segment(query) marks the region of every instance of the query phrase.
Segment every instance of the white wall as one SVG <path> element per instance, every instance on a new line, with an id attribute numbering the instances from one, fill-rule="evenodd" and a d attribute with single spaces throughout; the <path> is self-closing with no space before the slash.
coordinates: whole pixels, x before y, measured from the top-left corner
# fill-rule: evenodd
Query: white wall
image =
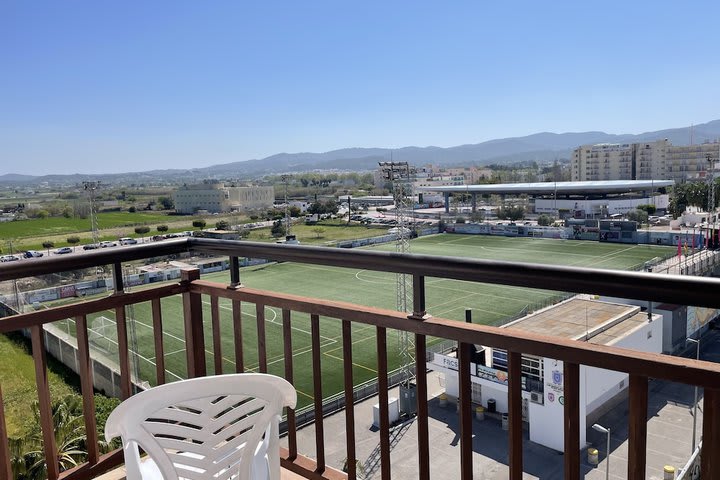
<path id="1" fill-rule="evenodd" d="M 591 413 L 622 391 L 628 386 L 628 374 L 592 367 L 581 367 L 581 376 L 586 377 L 587 413 Z M 661 353 L 663 340 L 663 318 L 659 315 L 653 315 L 653 322 L 647 322 L 613 344 L 613 346 L 654 353 Z"/>

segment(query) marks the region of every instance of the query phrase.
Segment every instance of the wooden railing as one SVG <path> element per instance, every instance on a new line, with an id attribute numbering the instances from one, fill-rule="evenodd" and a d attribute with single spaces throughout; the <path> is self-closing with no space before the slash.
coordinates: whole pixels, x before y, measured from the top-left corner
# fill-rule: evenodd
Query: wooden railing
<path id="1" fill-rule="evenodd" d="M 520 286 L 720 308 L 720 281 L 713 279 L 461 259 L 387 253 L 199 239 L 186 239 L 107 252 L 92 252 L 75 259 L 45 259 L 0 266 L 0 281 L 84 267 L 114 264 L 116 293 L 102 298 L 1 319 L 0 333 L 30 328 L 32 342 L 48 479 L 87 480 L 123 462 L 120 450 L 101 456 L 92 437 L 96 431 L 87 329 L 87 316 L 111 308 L 116 314 L 122 398 L 132 392 L 125 307 L 146 301 L 152 304 L 157 383 L 164 383 L 161 298 L 182 294 L 188 376 L 206 376 L 206 344 L 212 343 L 212 372 L 222 372 L 218 300 L 229 299 L 232 306 L 235 370 L 245 371 L 245 360 L 241 306 L 246 303 L 255 305 L 259 372 L 268 371 L 264 313 L 266 306 L 282 310 L 284 375 L 292 383 L 294 379 L 292 340 L 293 313 L 310 315 L 315 429 L 315 460 L 309 459 L 299 451 L 294 411 L 287 411 L 288 447 L 283 453 L 282 466 L 309 478 L 346 478 L 345 474 L 326 465 L 320 354 L 320 317 L 336 321 L 341 327 L 346 436 L 347 478 L 357 478 L 353 402 L 352 324 L 367 325 L 375 329 L 380 412 L 380 454 L 382 479 L 391 478 L 388 384 L 387 329 L 400 330 L 414 335 L 417 373 L 426 371 L 425 354 L 428 336 L 458 341 L 460 386 L 460 462 L 462 478 L 472 478 L 472 436 L 469 344 L 480 344 L 508 351 L 509 479 L 522 479 L 523 464 L 522 449 L 521 353 L 564 361 L 564 478 L 580 478 L 580 429 L 585 427 L 580 415 L 580 365 L 629 373 L 629 419 L 628 478 L 645 479 L 646 458 L 648 379 L 654 378 L 703 387 L 703 449 L 708 452 L 720 452 L 720 364 L 642 352 L 444 319 L 428 315 L 425 303 L 425 277 L 437 277 Z M 390 310 L 243 287 L 237 257 L 250 257 L 411 274 L 413 281 L 413 306 L 411 315 Z M 81 385 L 89 450 L 87 464 L 60 473 L 55 452 L 42 325 L 67 318 L 76 319 Z M 173 254 L 189 250 L 231 257 L 231 285 L 202 281 L 197 270 L 187 269 L 179 282 L 129 293 L 122 288 L 121 264 L 129 260 Z M 417 374 L 418 478 L 430 479 L 431 446 L 429 442 L 426 376 Z M 720 478 L 720 456 L 702 455 L 702 478 Z M 11 478 L 7 434 L 0 434 L 0 477 Z M 202 298 L 209 297 L 211 338 L 205 339 Z M 2 393 L 0 384 L 0 432 L 5 432 Z"/>

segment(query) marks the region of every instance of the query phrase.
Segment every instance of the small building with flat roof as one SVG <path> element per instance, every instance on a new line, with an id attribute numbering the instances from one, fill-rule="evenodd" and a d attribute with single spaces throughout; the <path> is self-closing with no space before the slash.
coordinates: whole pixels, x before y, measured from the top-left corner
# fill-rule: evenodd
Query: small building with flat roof
<path id="1" fill-rule="evenodd" d="M 662 352 L 663 316 L 648 313 L 637 306 L 601 301 L 585 296 L 578 296 L 526 316 L 502 327 L 604 345 L 609 345 L 642 351 L 657 353 Z M 522 354 L 522 379 L 523 419 L 527 427 L 531 441 L 559 451 L 564 450 L 564 401 L 563 362 L 554 359 Z M 489 415 L 508 413 L 508 363 L 506 350 L 476 345 L 471 361 L 471 390 L 473 403 L 484 408 Z M 580 418 L 590 425 L 627 393 L 628 374 L 592 367 L 580 366 Z M 458 360 L 456 351 L 449 354 L 435 354 L 430 368 L 443 374 L 446 394 L 455 398 L 459 397 Z M 580 428 L 580 445 L 586 444 L 585 428 Z"/>

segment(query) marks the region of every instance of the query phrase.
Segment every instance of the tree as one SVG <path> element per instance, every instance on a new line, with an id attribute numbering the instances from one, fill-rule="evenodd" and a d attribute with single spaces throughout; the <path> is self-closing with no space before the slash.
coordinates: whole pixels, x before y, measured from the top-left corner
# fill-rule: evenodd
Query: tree
<path id="1" fill-rule="evenodd" d="M 537 222 L 539 226 L 549 226 L 553 224 L 555 220 L 554 219 L 554 218 L 550 216 L 545 214 L 542 214 L 538 217 Z"/>
<path id="2" fill-rule="evenodd" d="M 318 226 L 319 227 L 315 227 L 311 230 L 316 234 L 316 238 L 321 238 L 321 237 L 325 232 L 325 228 Z"/>
<path id="3" fill-rule="evenodd" d="M 202 219 L 197 219 L 192 221 L 192 226 L 201 230 L 205 228 L 206 224 L 206 221 Z"/>
<path id="4" fill-rule="evenodd" d="M 169 228 L 167 225 L 158 225 L 156 228 L 157 231 L 161 233 L 167 232 Z"/>
<path id="5" fill-rule="evenodd" d="M 162 207 L 165 210 L 170 210 L 175 208 L 173 199 L 170 197 L 164 196 L 162 196 L 158 198 L 158 202 Z"/>
<path id="6" fill-rule="evenodd" d="M 500 219 L 508 219 L 511 221 L 515 221 L 524 218 L 525 210 L 523 206 L 518 205 L 518 206 L 501 207 L 498 209 L 497 216 Z"/>
<path id="7" fill-rule="evenodd" d="M 74 467 L 87 459 L 87 449 L 81 398 L 77 395 L 69 395 L 52 403 L 51 409 L 57 456 L 60 472 L 64 471 Z M 15 480 L 38 480 L 47 478 L 47 467 L 42 447 L 43 441 L 38 403 L 36 400 L 32 406 L 34 421 L 33 429 L 30 434 L 14 442 L 11 462 L 14 474 Z M 106 450 L 101 443 L 101 449 Z"/>
<path id="8" fill-rule="evenodd" d="M 146 226 L 138 226 L 140 227 L 135 227 L 134 232 L 139 235 L 144 235 L 150 232 L 150 227 Z"/>
<path id="9" fill-rule="evenodd" d="M 77 236 L 71 236 L 66 239 L 67 243 L 73 246 L 73 249 L 79 243 L 81 239 Z"/>
<path id="10" fill-rule="evenodd" d="M 45 240 L 42 244 L 43 248 L 46 248 L 48 251 L 48 256 L 49 254 L 49 250 L 54 247 L 54 242 Z"/>
<path id="11" fill-rule="evenodd" d="M 637 208 L 638 210 L 642 210 L 647 212 L 649 216 L 655 214 L 656 210 L 656 206 L 652 204 L 644 204 L 642 205 L 638 205 Z"/>
<path id="12" fill-rule="evenodd" d="M 275 238 L 279 238 L 285 235 L 286 231 L 284 223 L 282 220 L 276 220 L 273 224 L 271 228 L 271 235 Z"/>
<path id="13" fill-rule="evenodd" d="M 215 226 L 217 230 L 228 230 L 230 229 L 230 225 L 228 221 L 224 220 L 219 220 L 221 221 L 216 222 Z"/>
<path id="14" fill-rule="evenodd" d="M 626 216 L 628 220 L 638 222 L 639 224 L 648 223 L 648 213 L 643 210 L 636 209 L 632 211 L 628 212 Z"/>

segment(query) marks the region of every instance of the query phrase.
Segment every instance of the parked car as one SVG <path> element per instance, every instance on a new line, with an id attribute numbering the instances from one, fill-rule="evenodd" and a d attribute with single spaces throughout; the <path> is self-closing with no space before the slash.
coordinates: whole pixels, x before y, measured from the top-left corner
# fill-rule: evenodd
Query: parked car
<path id="1" fill-rule="evenodd" d="M 68 247 L 63 247 L 58 249 L 54 252 L 57 254 L 68 254 L 73 252 L 72 248 Z"/>
<path id="2" fill-rule="evenodd" d="M 133 245 L 138 243 L 136 239 L 128 237 L 124 237 L 119 239 L 120 245 Z"/>
<path id="3" fill-rule="evenodd" d="M 82 246 L 84 250 L 89 250 L 101 248 L 99 244 L 87 244 Z"/>
<path id="4" fill-rule="evenodd" d="M 8 262 L 15 261 L 19 260 L 19 258 L 13 255 L 2 255 L 4 256 L 0 256 L 0 262 Z"/>
<path id="5" fill-rule="evenodd" d="M 117 243 L 112 241 L 103 241 L 99 244 L 101 248 L 109 247 L 113 247 L 117 246 Z"/>
<path id="6" fill-rule="evenodd" d="M 24 253 L 24 257 L 27 258 L 42 257 L 44 253 L 36 251 L 32 250 L 29 250 Z"/>

